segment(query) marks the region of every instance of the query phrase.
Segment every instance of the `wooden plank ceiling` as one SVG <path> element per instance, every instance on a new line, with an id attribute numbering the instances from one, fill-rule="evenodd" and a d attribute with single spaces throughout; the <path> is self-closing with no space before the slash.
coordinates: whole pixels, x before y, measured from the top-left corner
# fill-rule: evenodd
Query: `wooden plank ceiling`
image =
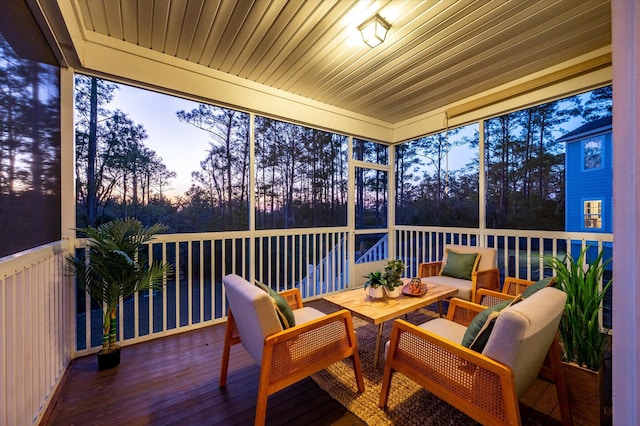
<path id="1" fill-rule="evenodd" d="M 610 0 L 472 1 L 362 0 L 75 0 L 78 5 L 85 31 L 92 31 L 164 54 L 172 60 L 182 59 L 268 86 L 388 122 L 397 123 L 611 44 Z M 358 25 L 378 12 L 391 24 L 385 43 L 371 49 L 363 43 L 357 30 Z"/>

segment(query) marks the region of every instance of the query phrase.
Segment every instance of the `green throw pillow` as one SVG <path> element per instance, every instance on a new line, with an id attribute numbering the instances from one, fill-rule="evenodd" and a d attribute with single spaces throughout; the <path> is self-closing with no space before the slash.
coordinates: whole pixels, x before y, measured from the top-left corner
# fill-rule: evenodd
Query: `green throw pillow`
<path id="1" fill-rule="evenodd" d="M 285 299 L 277 292 L 269 286 L 256 280 L 254 284 L 264 291 L 270 296 L 272 300 L 277 314 L 282 325 L 283 329 L 287 329 L 291 327 L 295 326 L 295 317 L 291 308 Z"/>
<path id="2" fill-rule="evenodd" d="M 473 342 L 480 331 L 484 326 L 492 312 L 497 312 L 505 308 L 511 304 L 511 300 L 507 300 L 487 308 L 478 313 L 471 322 L 467 328 L 465 334 L 461 343 L 462 346 L 469 347 Z"/>
<path id="3" fill-rule="evenodd" d="M 482 353 L 487 343 L 495 325 L 495 323 L 500 314 L 507 308 L 517 303 L 523 299 L 522 295 L 518 295 L 512 300 L 501 310 L 493 310 L 488 314 L 485 322 L 480 329 L 476 336 L 468 347 L 473 350 L 477 352 Z"/>
<path id="4" fill-rule="evenodd" d="M 476 316 L 468 326 L 461 344 L 466 347 L 470 347 L 487 322 L 490 317 L 494 317 L 493 312 L 498 312 L 507 307 L 513 302 L 510 299 L 487 308 L 476 315 Z M 554 278 L 555 277 L 547 277 L 529 286 L 521 295 L 523 300 L 525 299 L 541 289 L 550 285 Z M 490 333 L 489 331 L 483 345 L 480 341 L 477 347 L 483 348 Z M 478 352 L 482 352 L 481 348 Z"/>
<path id="5" fill-rule="evenodd" d="M 478 260 L 479 260 L 479 253 L 459 253 L 448 249 L 446 263 L 441 271 L 440 275 L 463 279 L 467 280 L 471 280 L 471 276 Z"/>

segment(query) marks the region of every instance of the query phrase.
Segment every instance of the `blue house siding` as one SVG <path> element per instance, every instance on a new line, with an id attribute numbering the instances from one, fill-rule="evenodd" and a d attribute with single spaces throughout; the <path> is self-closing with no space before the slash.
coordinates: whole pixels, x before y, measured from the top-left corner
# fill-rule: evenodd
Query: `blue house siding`
<path id="1" fill-rule="evenodd" d="M 557 140 L 566 143 L 565 168 L 565 229 L 570 232 L 612 233 L 613 226 L 612 195 L 612 116 L 589 122 Z M 584 228 L 584 202 L 588 200 L 602 200 L 602 225 L 601 229 Z M 602 140 L 602 156 L 601 167 L 585 168 L 585 161 L 584 142 L 596 139 Z M 603 301 L 603 327 L 612 329 L 612 293 L 610 288 Z M 568 248 L 574 260 L 578 257 L 582 249 L 582 241 L 574 240 Z M 598 252 L 594 241 L 586 240 L 586 246 L 591 247 L 587 251 L 587 262 L 591 261 L 597 256 Z M 603 278 L 605 283 L 612 279 L 613 262 L 609 262 L 606 267 Z M 603 260 L 612 259 L 612 244 L 606 244 L 602 247 L 604 251 Z M 598 161 L 589 161 L 587 166 L 598 166 Z"/>
<path id="2" fill-rule="evenodd" d="M 589 123 L 558 140 L 566 143 L 565 168 L 566 201 L 565 210 L 565 230 L 572 232 L 582 232 L 611 233 L 613 229 L 612 224 L 612 145 L 611 122 L 611 116 L 596 122 Z M 602 204 L 602 228 L 585 228 L 584 203 L 590 200 L 600 200 Z M 585 169 L 585 161 L 584 142 L 600 138 L 602 144 L 601 167 L 597 168 Z M 593 125 L 601 124 L 599 127 Z"/>

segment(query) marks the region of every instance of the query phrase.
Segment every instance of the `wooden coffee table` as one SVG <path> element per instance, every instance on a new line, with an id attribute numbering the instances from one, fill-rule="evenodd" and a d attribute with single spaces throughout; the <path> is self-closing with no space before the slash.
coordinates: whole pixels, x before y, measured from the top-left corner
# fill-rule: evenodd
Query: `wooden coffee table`
<path id="1" fill-rule="evenodd" d="M 453 287 L 431 284 L 427 284 L 428 289 L 426 294 L 419 297 L 403 295 L 397 298 L 389 298 L 373 299 L 368 296 L 368 292 L 361 288 L 336 293 L 323 297 L 327 301 L 349 311 L 354 315 L 368 322 L 378 326 L 373 368 L 377 367 L 384 321 L 395 319 L 403 315 L 437 302 L 439 306 L 439 312 L 442 317 L 441 300 L 457 295 L 458 290 Z"/>

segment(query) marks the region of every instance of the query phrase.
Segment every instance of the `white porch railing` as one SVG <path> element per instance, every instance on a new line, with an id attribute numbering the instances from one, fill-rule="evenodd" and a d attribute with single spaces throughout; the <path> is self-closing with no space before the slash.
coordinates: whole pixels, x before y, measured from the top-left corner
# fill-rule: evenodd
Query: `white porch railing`
<path id="1" fill-rule="evenodd" d="M 175 274 L 168 278 L 162 291 L 144 292 L 126 300 L 119 305 L 119 338 L 122 346 L 213 324 L 224 319 L 226 315 L 226 303 L 221 282 L 223 276 L 232 273 L 254 278 L 280 290 L 296 287 L 300 288 L 304 298 L 310 299 L 347 288 L 349 264 L 348 243 L 348 230 L 331 228 L 267 231 L 161 235 L 153 243 L 149 258 L 166 260 L 174 265 Z M 424 227 L 397 227 L 395 254 L 407 264 L 406 276 L 415 276 L 419 262 L 440 260 L 445 243 L 489 246 L 498 249 L 499 266 L 503 277 L 507 275 L 530 279 L 535 279 L 553 272 L 544 269 L 543 255 L 563 256 L 569 246 L 575 251 L 588 244 L 601 248 L 612 248 L 611 234 L 584 234 L 542 231 L 489 230 L 482 236 L 477 229 Z M 78 292 L 76 356 L 94 352 L 101 344 L 101 309 L 82 293 Z M 388 247 L 378 249 L 382 253 L 388 253 Z"/>
<path id="2" fill-rule="evenodd" d="M 119 303 L 118 337 L 122 346 L 197 328 L 210 325 L 223 320 L 226 316 L 226 305 L 222 284 L 222 277 L 231 273 L 258 280 L 280 290 L 299 287 L 305 300 L 347 288 L 347 280 L 343 274 L 347 267 L 348 259 L 347 250 L 348 233 L 345 228 L 268 231 L 159 235 L 150 246 L 149 260 L 163 259 L 173 264 L 175 273 L 167 279 L 162 291 L 142 292 Z M 76 357 L 93 352 L 100 347 L 102 314 L 100 307 L 81 291 L 77 291 L 77 343 L 75 349 Z M 82 241 L 78 239 L 77 254 L 86 249 Z"/>
<path id="3" fill-rule="evenodd" d="M 64 272 L 64 257 L 66 242 L 58 242 L 4 258 L 0 263 L 0 392 L 0 425 L 29 425 L 36 424 L 51 396 L 55 390 L 71 358 L 71 354 L 74 319 L 71 308 L 72 288 Z"/>
<path id="4" fill-rule="evenodd" d="M 509 276 L 533 280 L 553 275 L 553 271 L 544 265 L 544 256 L 564 257 L 568 251 L 576 259 L 582 249 L 589 246 L 588 258 L 594 258 L 600 250 L 605 250 L 604 259 L 613 258 L 613 235 L 601 233 L 580 233 L 556 231 L 541 231 L 505 230 L 487 229 L 482 235 L 478 229 L 396 226 L 396 257 L 404 260 L 407 267 L 406 276 L 415 276 L 419 262 L 436 261 L 442 258 L 444 244 L 474 245 L 497 248 L 498 262 L 502 283 L 505 276 Z M 600 322 L 605 328 L 612 329 L 611 292 L 610 290 L 603 301 L 604 309 L 600 313 Z M 608 281 L 612 276 L 613 261 L 606 268 L 603 280 Z"/>
<path id="5" fill-rule="evenodd" d="M 551 275 L 551 270 L 544 267 L 544 255 L 564 256 L 569 247 L 574 257 L 583 247 L 590 246 L 599 249 L 612 250 L 613 242 L 613 234 L 561 232 L 563 231 L 511 230 L 488 229 L 481 235 L 478 229 L 469 228 L 420 227 L 396 226 L 396 257 L 404 260 L 407 265 L 406 275 L 415 276 L 419 262 L 437 261 L 442 258 L 444 244 L 473 245 L 496 248 L 498 253 L 498 266 L 503 277 L 507 275 L 527 279 L 538 279 L 538 277 Z M 612 256 L 610 251 L 608 257 L 605 253 L 605 259 Z"/>

